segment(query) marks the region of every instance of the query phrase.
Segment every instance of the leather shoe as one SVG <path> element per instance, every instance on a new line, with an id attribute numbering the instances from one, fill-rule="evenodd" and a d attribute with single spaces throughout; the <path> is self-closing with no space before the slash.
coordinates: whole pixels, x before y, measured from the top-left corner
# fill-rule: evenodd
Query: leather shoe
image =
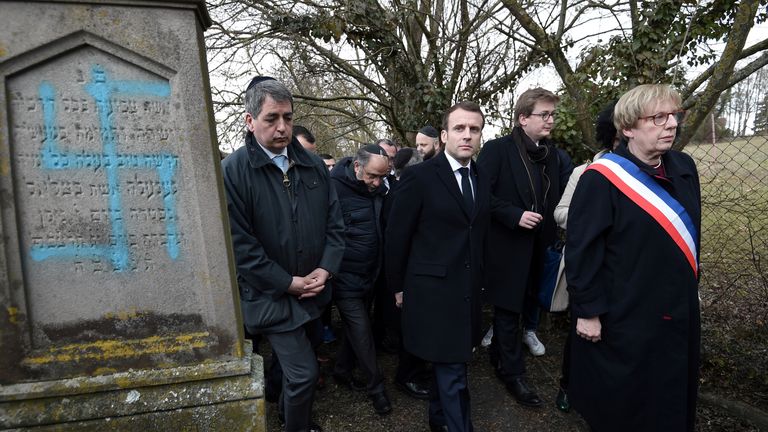
<path id="1" fill-rule="evenodd" d="M 444 425 L 437 424 L 430 421 L 429 423 L 429 427 L 431 432 L 448 432 L 448 428 L 447 425 L 443 424 Z"/>
<path id="2" fill-rule="evenodd" d="M 375 411 L 381 416 L 388 414 L 392 411 L 392 408 L 389 400 L 385 392 L 383 391 L 378 393 L 372 394 L 368 396 L 371 401 Z"/>
<path id="3" fill-rule="evenodd" d="M 536 393 L 531 390 L 525 379 L 521 377 L 512 379 L 507 385 L 508 390 L 515 398 L 518 403 L 524 406 L 531 407 L 538 407 L 542 406 L 542 401 Z"/>
<path id="4" fill-rule="evenodd" d="M 556 398 L 555 404 L 558 409 L 563 412 L 568 413 L 570 410 L 570 405 L 567 393 L 563 388 L 560 388 Z"/>
<path id="5" fill-rule="evenodd" d="M 366 384 L 362 381 L 356 378 L 351 374 L 334 373 L 333 377 L 337 384 L 345 387 L 353 391 L 362 391 L 367 388 Z"/>
<path id="6" fill-rule="evenodd" d="M 396 385 L 398 388 L 409 396 L 418 399 L 425 400 L 429 400 L 429 392 L 427 388 L 419 382 L 414 380 L 415 381 L 396 381 Z"/>

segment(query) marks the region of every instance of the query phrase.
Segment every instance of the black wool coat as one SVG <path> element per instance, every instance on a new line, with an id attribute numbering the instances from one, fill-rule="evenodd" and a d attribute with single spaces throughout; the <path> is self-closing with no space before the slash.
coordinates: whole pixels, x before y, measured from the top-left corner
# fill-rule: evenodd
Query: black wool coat
<path id="1" fill-rule="evenodd" d="M 222 166 L 244 324 L 250 333 L 271 333 L 292 330 L 319 316 L 332 295 L 328 285 L 318 296 L 300 300 L 287 292 L 293 276 L 305 276 L 319 267 L 333 274 L 337 272 L 344 252 L 344 226 L 339 203 L 326 166 L 320 158 L 306 151 L 294 137 L 288 148 L 288 155 L 291 165 L 287 174 L 290 184 L 286 187 L 282 171 L 271 161 L 249 132 L 245 145 L 223 160 Z"/>
<path id="2" fill-rule="evenodd" d="M 374 192 L 370 192 L 364 183 L 356 178 L 353 166 L 354 160 L 349 157 L 340 160 L 330 174 L 339 198 L 345 227 L 345 250 L 339 270 L 332 281 L 334 298 L 363 298 L 373 289 L 373 285 L 382 267 L 383 235 L 381 223 L 382 209 L 386 189 L 382 183 Z"/>
<path id="3" fill-rule="evenodd" d="M 534 192 L 533 163 L 529 162 L 522 141 L 530 140 L 519 127 L 515 127 L 512 134 L 486 142 L 476 161 L 483 171 L 489 175 L 492 198 L 492 219 L 489 236 L 484 287 L 486 300 L 493 305 L 515 312 L 521 312 L 526 291 L 537 285 L 543 266 L 545 248 L 557 241 L 557 227 L 552 215 L 573 168 L 572 162 L 563 163 L 554 144 L 548 140 L 543 140 L 538 144 L 548 146 L 550 151 L 545 160 L 545 172 L 551 182 L 543 200 L 539 200 Z M 534 229 L 521 228 L 518 224 L 525 210 L 543 214 L 544 220 Z"/>
<path id="4" fill-rule="evenodd" d="M 572 405 L 587 421 L 594 431 L 693 431 L 699 366 L 700 322 L 697 277 L 683 254 L 673 240 L 655 220 L 596 171 L 588 170 L 580 178 L 570 205 L 565 253 L 567 277 L 571 308 L 575 318 L 599 317 L 602 325 L 602 340 L 594 344 L 572 333 L 571 368 L 569 395 Z M 700 188 L 696 168 L 690 156 L 676 151 L 670 151 L 661 157 L 668 179 L 656 179 L 686 210 L 694 223 L 697 239 L 700 234 Z M 614 152 L 630 160 L 650 174 L 652 170 L 629 153 L 625 143 Z"/>
<path id="5" fill-rule="evenodd" d="M 473 161 L 471 170 L 476 191 L 474 209 L 468 210 L 454 174 L 443 152 L 429 160 L 407 169 L 398 184 L 386 230 L 386 277 L 391 290 L 395 292 L 403 291 L 402 328 L 405 349 L 418 357 L 434 362 L 461 363 L 471 360 L 472 348 L 478 344 L 482 336 L 480 291 L 484 264 L 484 249 L 490 218 L 490 195 L 488 179 Z"/>

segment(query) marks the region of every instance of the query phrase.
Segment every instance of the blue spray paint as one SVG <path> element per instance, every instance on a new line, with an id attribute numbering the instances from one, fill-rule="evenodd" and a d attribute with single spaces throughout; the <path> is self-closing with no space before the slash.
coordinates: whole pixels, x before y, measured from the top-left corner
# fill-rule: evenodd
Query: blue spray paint
<path id="1" fill-rule="evenodd" d="M 117 141 L 114 135 L 112 121 L 114 117 L 111 102 L 113 95 L 145 95 L 164 98 L 170 97 L 170 86 L 166 83 L 156 83 L 137 81 L 110 81 L 102 65 L 93 65 L 91 73 L 92 81 L 84 87 L 97 104 L 103 150 L 101 154 L 77 153 L 61 153 L 57 138 L 55 88 L 50 83 L 43 81 L 39 87 L 39 94 L 42 101 L 45 136 L 42 152 L 42 168 L 50 170 L 81 169 L 104 169 L 107 175 L 109 215 L 112 233 L 110 245 L 66 244 L 32 246 L 30 253 L 32 260 L 39 261 L 55 258 L 108 258 L 116 271 L 123 271 L 130 268 L 131 263 L 127 232 L 123 216 L 122 197 L 119 180 L 119 169 L 156 169 L 163 191 L 163 200 L 166 217 L 167 253 L 174 261 L 179 255 L 179 240 L 175 197 L 173 191 L 173 181 L 179 162 L 177 156 L 169 154 L 119 154 L 117 148 Z"/>

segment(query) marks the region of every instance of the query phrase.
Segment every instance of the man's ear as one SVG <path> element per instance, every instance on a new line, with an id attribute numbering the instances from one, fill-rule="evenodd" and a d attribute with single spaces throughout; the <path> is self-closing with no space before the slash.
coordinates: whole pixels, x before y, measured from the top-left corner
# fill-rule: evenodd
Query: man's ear
<path id="1" fill-rule="evenodd" d="M 245 119 L 246 129 L 251 132 L 253 132 L 253 123 L 255 120 L 251 114 L 249 113 L 245 113 Z"/>

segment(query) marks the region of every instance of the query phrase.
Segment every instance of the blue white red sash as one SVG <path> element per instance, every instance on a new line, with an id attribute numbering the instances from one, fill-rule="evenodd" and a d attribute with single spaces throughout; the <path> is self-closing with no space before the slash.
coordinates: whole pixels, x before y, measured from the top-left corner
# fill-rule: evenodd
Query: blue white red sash
<path id="1" fill-rule="evenodd" d="M 683 253 L 693 270 L 695 276 L 698 276 L 697 236 L 694 224 L 683 206 L 656 182 L 652 177 L 626 158 L 610 152 L 589 165 L 587 169 L 595 170 L 604 176 L 625 195 L 655 219 L 671 237 Z"/>

